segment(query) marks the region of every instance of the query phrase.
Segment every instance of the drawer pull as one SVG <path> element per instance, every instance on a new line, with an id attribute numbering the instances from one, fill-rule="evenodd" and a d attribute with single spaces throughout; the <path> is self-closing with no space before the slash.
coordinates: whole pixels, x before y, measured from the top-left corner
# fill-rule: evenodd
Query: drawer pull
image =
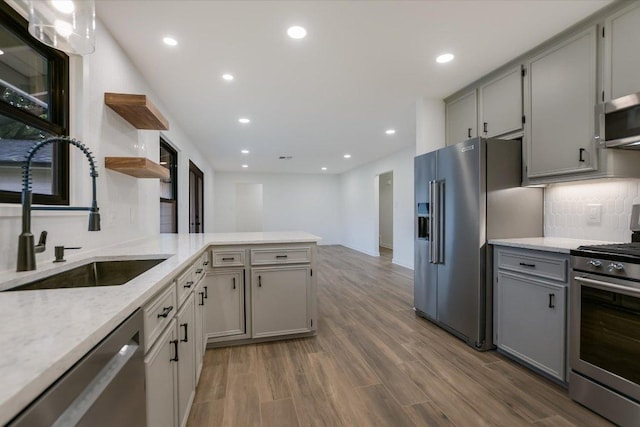
<path id="1" fill-rule="evenodd" d="M 550 293 L 549 296 L 549 303 L 548 307 L 551 308 L 555 308 L 555 295 L 554 293 Z"/>
<path id="2" fill-rule="evenodd" d="M 174 345 L 175 353 L 175 357 L 170 359 L 170 361 L 178 362 L 179 360 L 178 349 L 178 345 L 179 341 L 177 340 L 173 340 L 169 343 Z"/>
<path id="3" fill-rule="evenodd" d="M 223 256 L 222 261 L 233 261 L 236 259 L 233 257 L 224 257 Z"/>
<path id="4" fill-rule="evenodd" d="M 198 269 L 194 272 L 197 274 L 201 274 L 203 271 L 203 269 Z"/>
<path id="5" fill-rule="evenodd" d="M 521 262 L 518 264 L 521 266 L 527 267 L 534 268 L 537 266 L 534 264 L 527 263 Z"/>
<path id="6" fill-rule="evenodd" d="M 236 288 L 236 278 L 234 277 L 232 279 L 233 287 L 234 291 Z"/>
<path id="7" fill-rule="evenodd" d="M 205 296 L 204 292 L 200 292 L 199 294 L 201 298 L 200 302 L 199 303 L 200 306 L 204 306 L 204 302 Z"/>
<path id="8" fill-rule="evenodd" d="M 184 338 L 179 341 L 184 342 L 188 342 L 188 323 L 184 323 L 179 326 L 184 327 Z"/>
<path id="9" fill-rule="evenodd" d="M 276 255 L 276 259 L 284 259 L 288 258 L 288 255 Z"/>
<path id="10" fill-rule="evenodd" d="M 204 261 L 203 264 L 203 266 L 208 266 L 209 265 L 209 261 Z"/>
<path id="11" fill-rule="evenodd" d="M 156 318 L 167 318 L 169 314 L 173 309 L 173 306 L 168 306 L 170 307 L 164 307 L 162 312 L 156 316 L 158 317 Z"/>
<path id="12" fill-rule="evenodd" d="M 184 288 L 189 288 L 195 283 L 192 281 L 188 281 L 184 286 L 183 284 Z"/>

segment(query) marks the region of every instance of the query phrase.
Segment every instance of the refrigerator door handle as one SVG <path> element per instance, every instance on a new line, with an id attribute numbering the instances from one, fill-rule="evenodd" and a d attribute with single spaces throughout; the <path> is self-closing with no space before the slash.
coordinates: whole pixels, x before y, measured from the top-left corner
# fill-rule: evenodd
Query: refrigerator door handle
<path id="1" fill-rule="evenodd" d="M 438 263 L 441 264 L 445 262 L 444 249 L 445 221 L 446 217 L 445 210 L 445 192 L 446 190 L 445 185 L 445 181 L 440 181 L 437 183 L 438 187 L 438 204 L 438 227 L 439 229 L 437 233 L 438 238 L 437 247 L 438 250 L 437 255 Z"/>
<path id="2" fill-rule="evenodd" d="M 436 244 L 436 221 L 437 216 L 435 206 L 436 204 L 435 199 L 436 185 L 436 181 L 429 181 L 429 192 L 428 196 L 429 206 L 429 223 L 428 227 L 429 239 L 429 262 L 433 264 L 437 262 L 436 255 L 437 251 Z"/>
<path id="3" fill-rule="evenodd" d="M 432 181 L 432 199 L 433 204 L 431 209 L 432 215 L 432 225 L 433 233 L 431 241 L 431 257 L 432 263 L 437 264 L 440 262 L 439 256 L 440 250 L 439 251 L 440 237 L 440 223 L 441 219 L 440 214 L 440 187 L 438 181 Z"/>

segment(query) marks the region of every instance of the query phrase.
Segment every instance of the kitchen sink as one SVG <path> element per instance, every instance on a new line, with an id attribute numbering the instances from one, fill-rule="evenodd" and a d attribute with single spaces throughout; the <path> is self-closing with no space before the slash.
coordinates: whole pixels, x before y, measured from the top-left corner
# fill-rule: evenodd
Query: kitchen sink
<path id="1" fill-rule="evenodd" d="M 162 262 L 165 261 L 165 257 L 160 259 L 127 260 L 107 261 L 96 261 L 83 265 L 37 280 L 6 290 L 9 291 L 54 289 L 121 285 L 129 281 Z"/>

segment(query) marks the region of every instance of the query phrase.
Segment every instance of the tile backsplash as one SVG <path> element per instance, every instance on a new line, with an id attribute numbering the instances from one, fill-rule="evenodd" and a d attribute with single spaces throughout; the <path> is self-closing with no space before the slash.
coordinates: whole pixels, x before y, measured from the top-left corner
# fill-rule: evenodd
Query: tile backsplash
<path id="1" fill-rule="evenodd" d="M 560 237 L 627 242 L 631 241 L 631 233 L 629 229 L 631 206 L 635 204 L 640 204 L 640 180 L 634 179 L 626 180 L 601 180 L 549 185 L 545 190 L 544 225 L 544 232 L 546 237 Z M 600 223 L 594 223 L 593 214 L 590 218 L 588 205 L 601 205 L 601 207 L 594 206 L 590 208 L 600 213 Z"/>

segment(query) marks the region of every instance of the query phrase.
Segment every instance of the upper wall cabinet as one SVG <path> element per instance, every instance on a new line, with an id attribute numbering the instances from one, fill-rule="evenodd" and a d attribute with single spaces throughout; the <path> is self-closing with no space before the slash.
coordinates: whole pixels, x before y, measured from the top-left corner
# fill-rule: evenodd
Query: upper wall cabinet
<path id="1" fill-rule="evenodd" d="M 459 98 L 447 103 L 445 112 L 446 116 L 446 145 L 452 145 L 474 137 L 478 136 L 477 125 L 477 100 L 476 89 L 463 95 Z"/>
<path id="2" fill-rule="evenodd" d="M 640 2 L 634 2 L 631 6 L 618 11 L 606 20 L 603 33 L 604 37 L 604 98 L 608 100 L 635 93 L 640 91 L 640 49 L 637 44 L 640 40 Z"/>
<path id="3" fill-rule="evenodd" d="M 527 146 L 527 177 L 533 178 L 593 171 L 597 169 L 597 150 L 593 141 L 594 121 L 594 107 L 596 103 L 597 41 L 597 26 L 592 26 L 544 51 L 527 62 L 528 76 L 526 80 L 525 103 Z"/>
<path id="4" fill-rule="evenodd" d="M 522 68 L 519 66 L 480 87 L 480 134 L 488 138 L 495 137 L 518 131 L 522 129 L 522 108 L 523 104 L 522 85 Z"/>

